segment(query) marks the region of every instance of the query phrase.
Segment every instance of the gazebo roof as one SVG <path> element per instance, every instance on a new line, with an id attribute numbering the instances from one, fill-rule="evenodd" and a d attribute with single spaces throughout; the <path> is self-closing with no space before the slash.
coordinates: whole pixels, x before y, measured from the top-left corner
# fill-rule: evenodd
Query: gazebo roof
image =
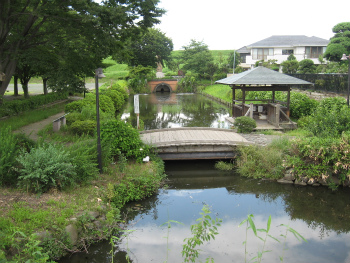
<path id="1" fill-rule="evenodd" d="M 240 73 L 234 75 L 214 82 L 220 84 L 233 85 L 313 85 L 313 83 L 309 82 L 275 71 L 262 66 L 260 66 L 253 69 Z"/>

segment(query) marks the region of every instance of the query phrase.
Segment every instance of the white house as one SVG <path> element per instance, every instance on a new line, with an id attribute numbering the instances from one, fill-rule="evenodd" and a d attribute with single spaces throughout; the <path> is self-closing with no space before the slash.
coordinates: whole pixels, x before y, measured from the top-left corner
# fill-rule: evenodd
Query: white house
<path id="1" fill-rule="evenodd" d="M 298 61 L 305 59 L 309 59 L 313 60 L 315 64 L 320 64 L 319 58 L 325 51 L 329 41 L 315 36 L 309 37 L 302 35 L 276 35 L 254 43 L 237 50 L 241 57 L 241 62 L 240 66 L 244 68 L 250 68 L 254 67 L 255 63 L 262 60 L 267 61 L 271 59 L 277 60 L 276 64 L 280 64 L 287 59 L 290 54 L 294 55 Z"/>

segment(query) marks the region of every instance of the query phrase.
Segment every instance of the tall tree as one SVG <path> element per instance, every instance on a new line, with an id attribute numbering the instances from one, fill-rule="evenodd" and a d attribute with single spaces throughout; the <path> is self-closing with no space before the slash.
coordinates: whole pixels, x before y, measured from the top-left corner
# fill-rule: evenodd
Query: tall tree
<path id="1" fill-rule="evenodd" d="M 325 58 L 331 61 L 340 61 L 341 58 L 344 53 L 349 55 L 350 53 L 350 22 L 345 22 L 335 25 L 332 30 L 335 35 L 331 38 L 324 55 Z"/>
<path id="2" fill-rule="evenodd" d="M 187 46 L 183 46 L 182 59 L 183 57 L 184 64 L 183 69 L 192 71 L 198 74 L 203 79 L 206 74 L 206 72 L 209 67 L 209 63 L 213 63 L 214 61 L 213 57 L 208 48 L 208 46 L 201 41 L 200 42 L 192 39 L 190 44 Z"/>
<path id="3" fill-rule="evenodd" d="M 0 97 L 4 94 L 16 68 L 19 59 L 25 50 L 30 49 L 36 46 L 48 43 L 58 35 L 62 37 L 67 41 L 73 41 L 78 36 L 84 36 L 86 41 L 85 49 L 88 49 L 92 53 L 102 54 L 106 56 L 113 53 L 118 48 L 122 48 L 125 40 L 139 33 L 140 29 L 148 28 L 159 22 L 159 18 L 164 12 L 164 10 L 157 8 L 158 0 L 129 0 L 125 1 L 111 0 L 102 1 L 100 5 L 92 0 L 0 0 L 0 74 L 5 76 L 1 78 L 0 85 Z M 103 46 L 103 51 L 99 48 Z"/>
<path id="4" fill-rule="evenodd" d="M 128 51 L 116 57 L 116 60 L 123 62 L 131 66 L 136 66 L 141 65 L 145 67 L 155 67 L 158 60 L 156 56 L 160 58 L 161 62 L 165 61 L 166 62 L 170 60 L 171 51 L 173 50 L 173 41 L 169 38 L 162 32 L 158 29 L 150 28 L 141 34 L 137 39 L 133 41 L 129 41 L 129 45 L 123 50 Z"/>

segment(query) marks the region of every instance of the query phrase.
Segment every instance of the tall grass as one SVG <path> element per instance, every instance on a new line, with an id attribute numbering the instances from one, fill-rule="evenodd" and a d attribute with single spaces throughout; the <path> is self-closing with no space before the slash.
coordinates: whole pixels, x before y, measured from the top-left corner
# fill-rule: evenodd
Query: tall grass
<path id="1" fill-rule="evenodd" d="M 204 89 L 203 92 L 212 96 L 219 98 L 228 102 L 231 102 L 232 100 L 232 92 L 231 88 L 227 85 L 219 84 L 214 84 L 216 85 L 209 86 Z"/>

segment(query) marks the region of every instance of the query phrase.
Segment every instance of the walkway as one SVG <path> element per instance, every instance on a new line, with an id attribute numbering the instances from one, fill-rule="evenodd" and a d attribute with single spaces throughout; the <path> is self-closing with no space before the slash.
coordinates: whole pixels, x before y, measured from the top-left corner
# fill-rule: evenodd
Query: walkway
<path id="1" fill-rule="evenodd" d="M 234 149 L 237 145 L 246 145 L 253 144 L 232 130 L 225 129 L 207 128 L 192 127 L 194 128 L 186 128 L 178 128 L 164 129 L 141 131 L 141 138 L 144 142 L 157 148 L 159 156 L 164 160 L 193 159 L 212 159 L 231 158 L 235 156 Z"/>

